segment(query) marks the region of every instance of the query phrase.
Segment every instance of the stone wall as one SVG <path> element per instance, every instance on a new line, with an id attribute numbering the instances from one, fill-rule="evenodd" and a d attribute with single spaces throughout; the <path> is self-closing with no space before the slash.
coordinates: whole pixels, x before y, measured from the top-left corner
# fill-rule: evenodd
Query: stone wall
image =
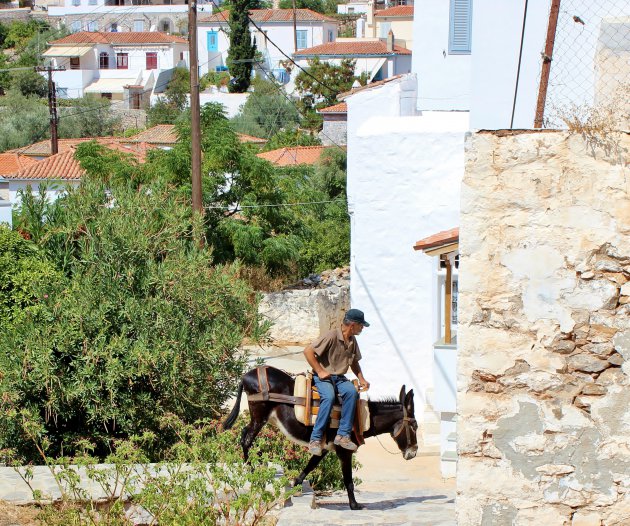
<path id="1" fill-rule="evenodd" d="M 507 134 L 499 132 L 474 134 L 467 142 L 466 175 L 463 182 L 460 238 L 458 396 L 458 525 L 618 525 L 630 523 L 630 181 L 628 164 L 629 136 L 589 138 L 563 132 Z"/>
<path id="2" fill-rule="evenodd" d="M 322 130 L 320 131 L 318 135 L 321 141 L 324 146 L 331 146 L 335 145 L 340 146 L 345 146 L 347 143 L 347 119 L 346 115 L 331 115 L 324 118 Z"/>
<path id="3" fill-rule="evenodd" d="M 120 118 L 120 127 L 122 130 L 135 129 L 144 129 L 148 124 L 147 111 L 140 109 L 135 109 L 123 108 L 112 104 L 111 111 L 116 116 L 114 117 Z"/>
<path id="4" fill-rule="evenodd" d="M 311 342 L 323 332 L 338 326 L 342 321 L 344 313 L 350 308 L 349 279 L 348 269 L 339 269 L 321 274 L 321 279 L 316 277 L 317 285 L 313 280 L 301 284 L 302 288 L 293 288 L 283 291 L 264 294 L 259 307 L 259 313 L 273 324 L 269 334 L 276 344 L 298 343 L 304 345 Z"/>

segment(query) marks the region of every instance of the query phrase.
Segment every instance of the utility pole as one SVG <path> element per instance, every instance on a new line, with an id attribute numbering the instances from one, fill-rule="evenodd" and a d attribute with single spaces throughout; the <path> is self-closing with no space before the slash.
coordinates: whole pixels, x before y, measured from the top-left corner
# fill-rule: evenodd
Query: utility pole
<path id="1" fill-rule="evenodd" d="M 551 65 L 553 54 L 557 24 L 559 13 L 561 0 L 552 0 L 551 5 L 546 40 L 545 49 L 542 57 L 543 61 L 538 95 L 535 114 L 534 128 L 542 128 L 543 124 L 545 107 L 550 74 Z"/>
<path id="2" fill-rule="evenodd" d="M 198 212 L 203 215 L 203 210 L 201 184 L 201 140 L 200 117 L 199 82 L 197 45 L 197 0 L 189 0 L 189 8 L 188 12 L 189 16 L 188 24 L 189 28 L 189 49 L 190 71 L 191 125 L 192 169 L 192 198 L 193 210 Z"/>
<path id="3" fill-rule="evenodd" d="M 296 12 L 296 0 L 293 0 L 292 4 L 293 12 L 293 25 L 294 47 L 294 52 L 298 52 L 297 41 L 297 33 Z"/>
<path id="4" fill-rule="evenodd" d="M 66 68 L 53 68 L 51 65 L 43 68 L 34 68 L 38 71 L 46 71 L 48 74 L 48 102 L 50 118 L 51 148 L 51 154 L 53 155 L 58 153 L 58 120 L 56 94 L 56 86 L 52 79 L 52 73 L 55 71 L 64 71 Z"/>

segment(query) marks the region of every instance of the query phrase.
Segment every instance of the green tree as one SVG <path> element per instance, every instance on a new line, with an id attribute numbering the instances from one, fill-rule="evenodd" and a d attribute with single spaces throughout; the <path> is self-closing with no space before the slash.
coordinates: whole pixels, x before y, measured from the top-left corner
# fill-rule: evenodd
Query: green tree
<path id="1" fill-rule="evenodd" d="M 254 89 L 249 95 L 245 103 L 238 114 L 232 120 L 235 130 L 242 133 L 265 138 L 269 138 L 284 129 L 293 128 L 300 122 L 300 116 L 294 104 L 279 92 L 278 86 L 271 82 L 260 78 L 255 78 L 252 84 Z"/>
<path id="2" fill-rule="evenodd" d="M 108 100 L 90 96 L 86 96 L 82 98 L 73 100 L 70 107 L 64 107 L 59 110 L 59 135 L 64 138 L 110 136 L 120 127 L 120 117 L 116 116 L 111 110 L 111 106 Z"/>
<path id="3" fill-rule="evenodd" d="M 323 13 L 325 12 L 325 4 L 323 0 L 296 0 L 296 8 L 303 9 L 309 9 L 316 12 Z M 293 5 L 293 0 L 281 0 L 279 6 L 282 9 L 292 9 Z"/>
<path id="4" fill-rule="evenodd" d="M 12 92 L 2 98 L 0 109 L 0 151 L 24 146 L 43 139 L 47 134 L 49 127 L 49 116 L 47 106 L 39 100 L 32 97 L 26 97 L 18 92 Z"/>
<path id="5" fill-rule="evenodd" d="M 114 438 L 131 436 L 146 430 L 155 432 L 156 442 L 148 446 L 154 457 L 175 437 L 160 431 L 159 421 L 165 414 L 174 413 L 186 422 L 217 415 L 246 366 L 245 358 L 237 349 L 245 336 L 256 336 L 259 329 L 254 294 L 237 276 L 238 266 L 213 266 L 211 251 L 198 248 L 195 238 L 202 225 L 192 215 L 188 197 L 161 179 L 142 183 L 133 176 L 139 168 L 93 142 L 79 146 L 77 155 L 87 173 L 79 188 L 56 202 L 57 209 L 46 221 L 44 234 L 38 243 L 67 278 L 40 300 L 38 312 L 29 312 L 0 342 L 0 447 L 17 447 L 24 456 L 34 454 L 21 429 L 23 415 L 39 419 L 51 455 L 74 453 L 79 441 L 87 437 L 96 445 L 96 454 L 105 456 Z"/>
<path id="6" fill-rule="evenodd" d="M 228 86 L 229 91 L 235 93 L 243 93 L 247 91 L 250 85 L 254 58 L 256 50 L 256 43 L 252 41 L 252 37 L 249 28 L 249 11 L 253 8 L 252 0 L 232 0 L 228 25 L 229 31 L 230 46 L 228 52 L 227 62 L 228 68 L 232 78 Z"/>
<path id="7" fill-rule="evenodd" d="M 293 129 L 282 130 L 275 134 L 265 145 L 264 150 L 268 151 L 284 147 L 307 146 L 313 146 L 320 145 L 321 141 L 317 136 L 299 129 L 298 127 Z"/>
<path id="8" fill-rule="evenodd" d="M 173 124 L 179 120 L 182 116 L 184 111 L 188 108 L 189 102 L 188 95 L 190 92 L 190 74 L 188 68 L 175 68 L 172 76 L 167 85 L 164 96 L 160 96 L 156 102 L 147 110 L 149 125 L 154 126 L 160 124 Z"/>
<path id="9" fill-rule="evenodd" d="M 22 95 L 27 96 L 46 97 L 48 92 L 48 87 L 47 80 L 39 73 L 33 70 L 19 70 L 11 73 L 10 87 L 15 90 L 19 91 Z"/>

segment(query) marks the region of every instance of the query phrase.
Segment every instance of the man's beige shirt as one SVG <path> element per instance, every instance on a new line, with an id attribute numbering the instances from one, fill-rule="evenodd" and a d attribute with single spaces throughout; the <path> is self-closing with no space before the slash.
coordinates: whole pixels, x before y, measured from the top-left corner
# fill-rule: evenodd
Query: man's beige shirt
<path id="1" fill-rule="evenodd" d="M 362 358 L 356 338 L 352 336 L 350 342 L 346 345 L 340 328 L 329 331 L 312 342 L 311 346 L 318 358 L 319 363 L 330 373 L 336 375 L 343 375 L 353 363 L 357 363 Z"/>

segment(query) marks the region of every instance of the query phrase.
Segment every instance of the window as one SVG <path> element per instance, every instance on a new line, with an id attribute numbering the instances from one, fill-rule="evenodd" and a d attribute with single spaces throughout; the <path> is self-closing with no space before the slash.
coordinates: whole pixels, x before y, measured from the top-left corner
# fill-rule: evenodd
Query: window
<path id="1" fill-rule="evenodd" d="M 128 69 L 128 54 L 126 53 L 117 53 L 116 56 L 116 69 Z"/>
<path id="2" fill-rule="evenodd" d="M 75 70 L 81 69 L 80 68 L 80 61 L 79 57 L 70 57 L 70 69 Z"/>
<path id="3" fill-rule="evenodd" d="M 60 98 L 68 98 L 68 88 L 56 88 L 56 93 L 59 99 Z"/>
<path id="4" fill-rule="evenodd" d="M 143 32 L 144 28 L 144 21 L 142 20 L 134 20 L 133 28 L 134 32 Z"/>
<path id="5" fill-rule="evenodd" d="M 109 69 L 109 54 L 105 52 L 101 52 L 99 55 L 99 69 Z"/>
<path id="6" fill-rule="evenodd" d="M 80 6 L 81 2 L 80 0 L 72 0 L 72 5 L 76 7 L 76 6 Z"/>
<path id="7" fill-rule="evenodd" d="M 81 21 L 77 20 L 78 21 L 73 21 L 71 25 L 71 32 L 75 33 L 81 31 Z"/>
<path id="8" fill-rule="evenodd" d="M 207 51 L 212 52 L 218 52 L 218 32 L 214 31 L 209 31 L 207 34 Z"/>
<path id="9" fill-rule="evenodd" d="M 147 52 L 146 55 L 146 69 L 149 70 L 157 69 L 157 52 Z"/>
<path id="10" fill-rule="evenodd" d="M 95 32 L 98 31 L 98 23 L 95 21 L 89 21 L 87 25 L 87 31 L 91 32 Z"/>
<path id="11" fill-rule="evenodd" d="M 348 14 L 350 14 L 354 13 L 355 9 L 354 7 L 348 7 Z"/>
<path id="12" fill-rule="evenodd" d="M 97 5 L 97 0 L 88 0 L 88 5 Z"/>
<path id="13" fill-rule="evenodd" d="M 450 17 L 449 40 L 449 54 L 471 54 L 471 30 L 472 8 L 472 0 L 450 0 Z"/>
<path id="14" fill-rule="evenodd" d="M 108 100 L 112 100 L 112 93 L 101 93 L 101 98 L 108 99 Z"/>
<path id="15" fill-rule="evenodd" d="M 110 32 L 118 32 L 118 28 L 117 23 L 112 23 L 110 26 Z"/>
<path id="16" fill-rule="evenodd" d="M 308 47 L 307 41 L 308 37 L 308 31 L 306 30 L 298 30 L 296 31 L 297 41 L 297 48 L 300 49 L 304 49 Z"/>
<path id="17" fill-rule="evenodd" d="M 131 96 L 131 109 L 140 109 L 141 101 L 141 94 L 139 93 L 133 93 Z"/>

